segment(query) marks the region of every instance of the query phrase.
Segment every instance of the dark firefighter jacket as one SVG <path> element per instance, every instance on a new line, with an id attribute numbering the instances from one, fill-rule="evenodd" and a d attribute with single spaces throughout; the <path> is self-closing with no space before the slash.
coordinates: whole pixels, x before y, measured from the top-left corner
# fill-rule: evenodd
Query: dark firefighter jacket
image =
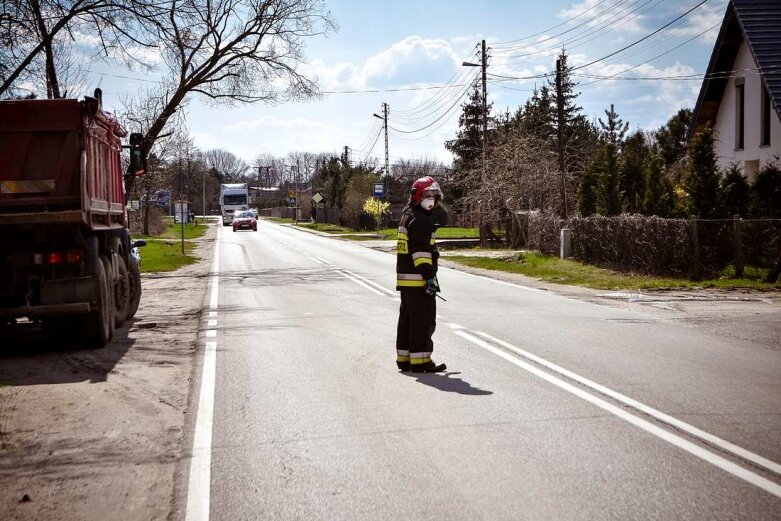
<path id="1" fill-rule="evenodd" d="M 396 268 L 397 276 L 396 289 L 419 287 L 425 287 L 427 279 L 435 278 L 437 273 L 439 253 L 435 243 L 435 227 L 431 221 L 431 216 L 417 205 L 408 205 L 405 209 L 399 224 L 397 240 L 397 263 Z"/>

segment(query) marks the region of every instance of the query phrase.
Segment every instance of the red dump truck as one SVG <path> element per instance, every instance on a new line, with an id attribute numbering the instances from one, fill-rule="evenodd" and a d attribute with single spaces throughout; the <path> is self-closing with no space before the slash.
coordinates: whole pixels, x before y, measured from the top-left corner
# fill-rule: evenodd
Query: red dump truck
<path id="1" fill-rule="evenodd" d="M 116 327 L 135 314 L 141 294 L 139 265 L 131 251 L 137 244 L 131 243 L 125 197 L 125 176 L 142 175 L 144 164 L 140 134 L 130 135 L 130 146 L 123 147 L 121 140 L 127 134 L 113 116 L 102 110 L 99 90 L 82 101 L 73 99 L 0 101 L 0 328 L 13 326 L 21 319 L 41 323 L 44 329 L 55 334 L 79 334 L 85 345 L 101 348 L 110 340 Z M 130 168 L 125 172 L 121 162 L 122 148 L 130 148 Z"/>

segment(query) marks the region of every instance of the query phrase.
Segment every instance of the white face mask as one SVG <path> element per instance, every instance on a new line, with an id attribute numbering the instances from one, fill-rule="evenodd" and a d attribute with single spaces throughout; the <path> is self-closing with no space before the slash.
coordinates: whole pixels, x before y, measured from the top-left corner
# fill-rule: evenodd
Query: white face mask
<path id="1" fill-rule="evenodd" d="M 432 197 L 433 198 L 427 198 L 422 200 L 420 204 L 423 209 L 427 211 L 431 211 L 434 207 L 436 203 L 436 199 Z"/>

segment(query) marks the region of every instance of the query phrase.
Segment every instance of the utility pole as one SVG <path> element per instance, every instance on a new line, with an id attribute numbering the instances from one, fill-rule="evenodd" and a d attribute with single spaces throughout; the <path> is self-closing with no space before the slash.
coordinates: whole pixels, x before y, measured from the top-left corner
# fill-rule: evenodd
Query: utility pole
<path id="1" fill-rule="evenodd" d="M 487 135 L 487 68 L 486 43 L 485 40 L 482 40 L 481 47 L 481 59 L 482 81 L 482 162 L 483 183 L 485 181 L 486 157 Z"/>
<path id="2" fill-rule="evenodd" d="M 389 170 L 389 157 L 388 134 L 388 104 L 384 102 L 383 105 L 383 111 L 385 152 L 384 180 L 384 192 L 387 198 L 390 195 L 387 193 L 388 187 L 388 182 L 387 180 L 390 173 Z"/>
<path id="3" fill-rule="evenodd" d="M 556 89 L 557 111 L 558 155 L 558 160 L 559 166 L 561 199 L 562 209 L 560 213 L 561 217 L 565 219 L 568 217 L 568 209 L 566 188 L 564 150 L 564 105 L 562 81 L 561 59 L 556 59 L 556 78 L 555 85 Z"/>
<path id="4" fill-rule="evenodd" d="M 344 148 L 344 161 L 347 166 L 350 166 L 349 147 L 350 146 L 345 145 Z"/>
<path id="5" fill-rule="evenodd" d="M 481 46 L 481 60 L 482 92 L 482 138 L 481 183 L 484 187 L 486 180 L 486 159 L 487 137 L 487 121 L 488 117 L 487 100 L 487 63 L 486 42 L 482 39 Z M 483 219 L 482 208 L 480 208 L 479 236 L 481 247 L 485 246 L 485 233 Z"/>

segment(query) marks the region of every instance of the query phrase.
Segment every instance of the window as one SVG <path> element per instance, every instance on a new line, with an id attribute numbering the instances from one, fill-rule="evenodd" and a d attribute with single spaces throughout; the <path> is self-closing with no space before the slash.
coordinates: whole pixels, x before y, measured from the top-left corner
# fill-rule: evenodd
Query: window
<path id="1" fill-rule="evenodd" d="M 735 150 L 742 150 L 744 147 L 745 115 L 744 107 L 745 97 L 745 78 L 737 78 L 735 84 L 736 84 L 735 99 L 736 114 L 735 121 Z"/>
<path id="2" fill-rule="evenodd" d="M 770 141 L 771 113 L 770 108 L 770 96 L 767 88 L 763 85 L 762 89 L 761 104 L 761 123 L 760 146 L 770 146 Z"/>

